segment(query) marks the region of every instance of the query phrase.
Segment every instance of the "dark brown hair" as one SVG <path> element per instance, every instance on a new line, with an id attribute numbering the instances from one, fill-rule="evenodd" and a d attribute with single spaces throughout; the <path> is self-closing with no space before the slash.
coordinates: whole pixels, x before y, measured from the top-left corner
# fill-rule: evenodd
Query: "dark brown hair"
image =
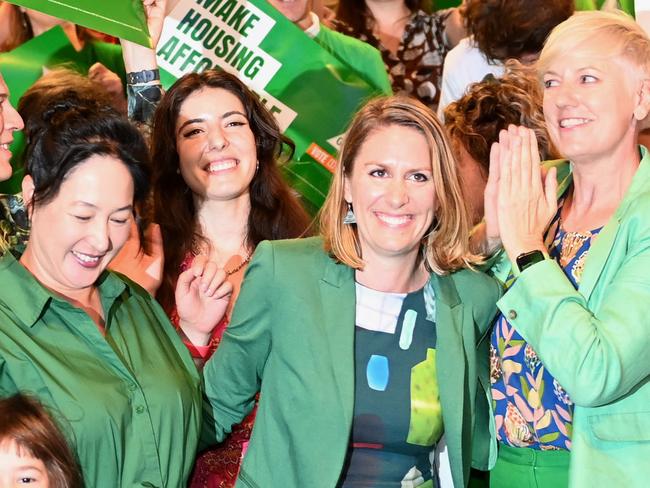
<path id="1" fill-rule="evenodd" d="M 372 18 L 372 14 L 366 5 L 365 0 L 339 0 L 336 9 L 336 20 L 340 20 L 352 28 L 354 32 L 359 32 L 365 29 L 366 18 Z M 412 12 L 421 9 L 430 12 L 430 1 L 426 0 L 405 0 L 406 7 Z"/>
<path id="2" fill-rule="evenodd" d="M 73 70 L 66 68 L 58 68 L 46 73 L 33 84 L 21 97 L 18 103 L 17 109 L 24 121 L 26 126 L 30 125 L 29 121 L 42 115 L 44 105 L 49 104 L 56 100 L 65 100 L 71 97 L 77 98 L 84 104 L 93 104 L 99 107 L 111 105 L 111 97 L 102 86 L 91 81 L 88 77 L 84 76 Z"/>
<path id="3" fill-rule="evenodd" d="M 520 59 L 523 55 L 539 53 L 545 40 L 552 29 L 572 15 L 574 11 L 574 0 L 467 0 L 461 8 L 461 13 L 465 19 L 469 34 L 473 35 L 478 47 L 490 61 L 504 61 L 510 58 Z"/>
<path id="4" fill-rule="evenodd" d="M 542 89 L 536 74 L 531 68 L 527 68 L 516 62 L 508 62 L 506 74 L 501 78 L 494 78 L 491 74 L 481 82 L 470 85 L 468 93 L 445 108 L 444 117 L 446 128 L 455 144 L 460 143 L 470 155 L 484 170 L 488 175 L 490 149 L 492 144 L 498 141 L 500 131 L 507 128 L 511 124 L 524 126 L 534 130 L 542 160 L 555 158 L 559 156 L 552 144 L 546 129 L 542 108 Z"/>
<path id="5" fill-rule="evenodd" d="M 37 401 L 21 394 L 0 400 L 0 445 L 5 446 L 9 443 L 14 443 L 19 455 L 24 453 L 43 462 L 46 469 L 50 488 L 82 488 L 82 479 L 76 461 L 68 446 L 64 437 L 46 411 Z"/>
<path id="6" fill-rule="evenodd" d="M 252 249 L 263 240 L 275 240 L 303 236 L 309 224 L 309 218 L 282 177 L 277 162 L 284 148 L 289 148 L 289 153 L 293 153 L 294 144 L 281 133 L 276 121 L 259 100 L 237 77 L 224 71 L 207 70 L 201 73 L 190 73 L 179 79 L 163 97 L 156 111 L 152 136 L 152 159 L 155 163 L 153 171 L 154 216 L 161 228 L 163 240 L 165 261 L 162 282 L 158 292 L 158 299 L 168 312 L 173 307 L 175 287 L 180 265 L 195 241 L 205 241 L 198 220 L 192 193 L 179 172 L 179 159 L 176 143 L 176 125 L 182 103 L 193 93 L 204 88 L 221 88 L 235 95 L 243 105 L 255 140 L 259 167 L 254 176 L 249 189 L 251 208 L 248 219 L 247 244 Z"/>

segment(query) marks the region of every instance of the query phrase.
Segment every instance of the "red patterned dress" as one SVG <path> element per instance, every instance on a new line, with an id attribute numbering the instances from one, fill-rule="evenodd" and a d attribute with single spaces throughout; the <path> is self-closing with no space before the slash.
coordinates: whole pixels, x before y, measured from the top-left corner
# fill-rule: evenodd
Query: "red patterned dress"
<path id="1" fill-rule="evenodd" d="M 248 444 L 257 409 L 257 404 L 249 415 L 239 424 L 234 426 L 231 434 L 220 444 L 203 452 L 197 457 L 189 488 L 234 488 L 242 459 Z M 230 319 L 232 308 L 238 294 L 245 270 L 245 265 L 238 269 L 237 268 L 244 260 L 239 256 L 233 256 L 226 265 L 225 269 L 237 269 L 237 271 L 229 275 L 228 279 L 233 285 L 233 295 L 226 316 L 215 327 L 209 347 L 209 353 L 204 357 L 205 361 L 212 355 L 219 345 L 224 331 Z M 186 270 L 193 264 L 194 254 L 188 253 L 180 267 L 180 273 Z M 175 327 L 179 328 L 179 318 L 175 307 L 169 317 Z"/>

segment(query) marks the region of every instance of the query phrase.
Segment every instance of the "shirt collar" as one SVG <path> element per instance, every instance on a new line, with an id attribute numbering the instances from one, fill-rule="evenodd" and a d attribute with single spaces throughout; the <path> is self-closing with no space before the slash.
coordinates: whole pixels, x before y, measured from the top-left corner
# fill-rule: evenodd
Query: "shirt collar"
<path id="1" fill-rule="evenodd" d="M 0 276 L 3 282 L 11 285 L 0 287 L 0 306 L 5 305 L 20 321 L 28 326 L 32 327 L 42 315 L 44 310 L 54 303 L 72 307 L 70 303 L 53 293 L 41 284 L 18 260 L 20 255 L 15 255 L 11 252 L 7 252 L 0 260 Z M 127 288 L 127 284 L 113 273 L 105 271 L 100 277 L 97 283 L 106 313 L 117 297 Z"/>
<path id="2" fill-rule="evenodd" d="M 303 31 L 311 38 L 317 37 L 320 32 L 320 21 L 318 16 L 312 11 L 310 11 L 310 15 L 312 20 L 312 25 Z"/>

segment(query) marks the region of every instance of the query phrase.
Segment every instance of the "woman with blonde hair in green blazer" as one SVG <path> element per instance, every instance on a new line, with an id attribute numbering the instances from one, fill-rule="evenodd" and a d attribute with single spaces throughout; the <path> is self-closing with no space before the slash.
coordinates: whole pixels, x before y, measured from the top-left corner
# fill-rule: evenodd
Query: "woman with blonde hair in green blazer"
<path id="1" fill-rule="evenodd" d="M 485 414 L 487 392 L 479 389 L 476 350 L 494 315 L 501 287 L 485 275 L 466 269 L 476 259 L 468 247 L 469 222 L 450 146 L 435 115 L 421 103 L 404 96 L 374 99 L 355 116 L 347 135 L 321 219 L 322 237 L 260 243 L 251 262 L 229 326 L 216 353 L 204 368 L 208 416 L 205 440 L 220 439 L 251 409 L 260 391 L 257 419 L 236 486 L 256 487 L 352 487 L 374 485 L 438 487 L 440 457 L 432 455 L 444 431 L 453 486 L 466 487 L 471 462 L 486 468 L 486 451 L 471 450 L 474 424 L 486 435 L 487 415 L 478 420 L 474 407 Z M 486 341 L 482 350 L 487 360 Z"/>
<path id="2" fill-rule="evenodd" d="M 490 174 L 486 192 L 486 217 L 489 237 L 501 239 L 505 252 L 494 273 L 512 285 L 498 304 L 502 313 L 492 335 L 492 385 L 499 456 L 490 484 L 500 488 L 525 486 L 574 487 L 646 487 L 650 476 L 650 362 L 647 358 L 650 343 L 650 157 L 646 148 L 637 145 L 639 127 L 650 111 L 650 38 L 632 18 L 622 13 L 580 12 L 554 29 L 541 53 L 537 68 L 544 87 L 544 115 L 552 142 L 567 160 L 548 163 L 545 180 L 533 131 L 512 125 L 492 148 Z"/>

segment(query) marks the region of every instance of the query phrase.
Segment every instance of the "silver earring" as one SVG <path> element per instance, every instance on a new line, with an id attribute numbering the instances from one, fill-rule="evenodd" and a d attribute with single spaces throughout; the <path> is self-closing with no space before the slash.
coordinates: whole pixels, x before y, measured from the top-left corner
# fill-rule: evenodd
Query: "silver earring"
<path id="1" fill-rule="evenodd" d="M 356 218 L 352 208 L 352 204 L 348 202 L 347 205 L 348 205 L 348 209 L 346 214 L 343 220 L 343 224 L 349 225 L 352 224 L 356 224 Z"/>
<path id="2" fill-rule="evenodd" d="M 257 173 L 259 169 L 259 160 L 257 160 L 256 164 L 256 168 L 255 173 Z"/>

